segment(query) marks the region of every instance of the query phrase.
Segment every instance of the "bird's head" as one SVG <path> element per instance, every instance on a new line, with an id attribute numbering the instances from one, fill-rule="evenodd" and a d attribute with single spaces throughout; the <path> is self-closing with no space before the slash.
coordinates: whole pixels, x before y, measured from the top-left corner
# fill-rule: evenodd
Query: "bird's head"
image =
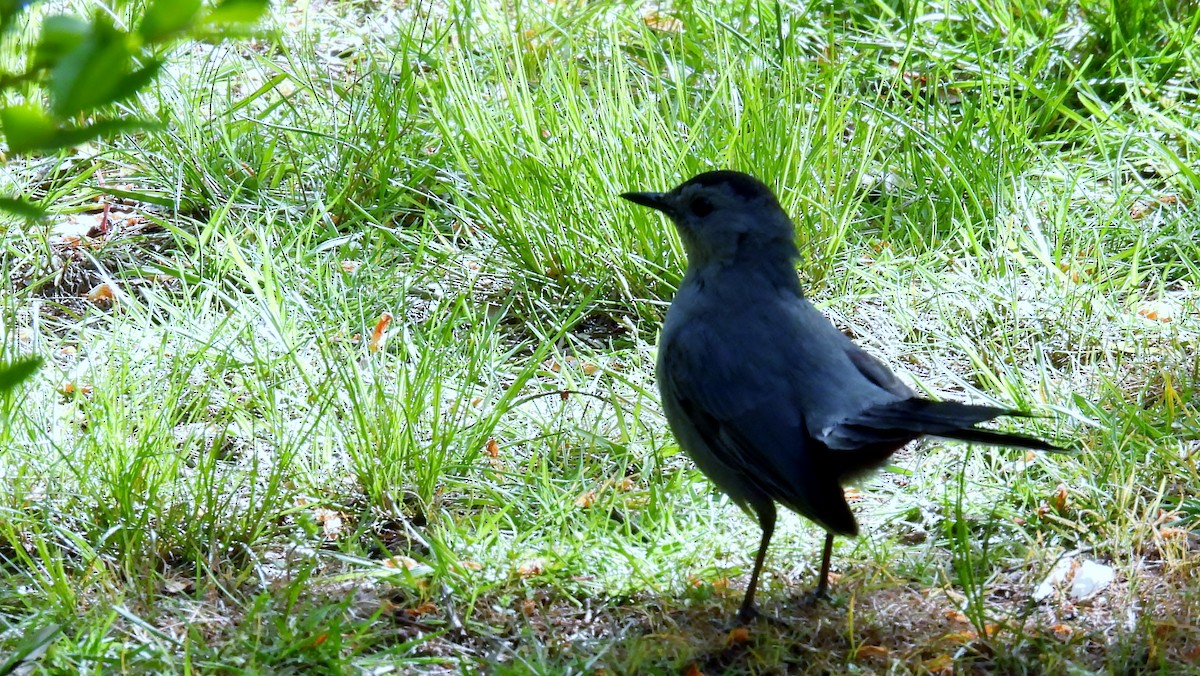
<path id="1" fill-rule="evenodd" d="M 756 255 L 767 254 L 770 258 L 792 260 L 798 256 L 794 241 L 794 226 L 770 189 L 760 181 L 742 172 L 719 170 L 700 174 L 667 192 L 628 192 L 620 195 L 629 201 L 661 211 L 670 217 L 680 233 L 687 251 L 690 265 L 732 261 L 747 254 Z"/>

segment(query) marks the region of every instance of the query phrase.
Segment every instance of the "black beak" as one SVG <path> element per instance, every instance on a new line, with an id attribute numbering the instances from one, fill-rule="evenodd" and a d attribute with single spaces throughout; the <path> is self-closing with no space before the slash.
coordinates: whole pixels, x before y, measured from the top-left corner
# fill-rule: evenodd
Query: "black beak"
<path id="1" fill-rule="evenodd" d="M 670 214 L 671 209 L 666 199 L 666 193 L 652 192 L 626 192 L 619 196 L 636 204 L 654 209 Z"/>

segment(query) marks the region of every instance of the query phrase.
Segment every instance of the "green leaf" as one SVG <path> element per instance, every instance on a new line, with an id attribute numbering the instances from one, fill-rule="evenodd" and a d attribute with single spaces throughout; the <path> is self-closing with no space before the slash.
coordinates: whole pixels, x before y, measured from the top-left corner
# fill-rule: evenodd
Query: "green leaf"
<path id="1" fill-rule="evenodd" d="M 158 0 L 148 7 L 138 28 L 139 33 L 147 43 L 157 43 L 184 31 L 188 28 L 195 19 L 201 5 L 200 0 Z"/>
<path id="2" fill-rule="evenodd" d="M 43 361 L 40 357 L 28 357 L 15 360 L 6 364 L 0 363 L 0 392 L 5 392 L 13 389 L 33 375 L 40 367 Z"/>
<path id="3" fill-rule="evenodd" d="M 20 154 L 51 146 L 58 129 L 53 120 L 38 106 L 30 104 L 21 106 L 10 106 L 0 109 L 0 124 L 10 151 L 14 154 Z"/>
<path id="4" fill-rule="evenodd" d="M 16 19 L 25 9 L 33 4 L 37 0 L 0 0 L 0 34 L 5 32 L 14 25 Z M 6 673 L 1 670 L 0 673 Z"/>
<path id="5" fill-rule="evenodd" d="M 31 70 L 35 70 L 52 68 L 67 54 L 79 48 L 88 36 L 89 28 L 88 24 L 77 17 L 61 15 L 46 17 L 42 27 L 32 61 Z"/>
<path id="6" fill-rule="evenodd" d="M 19 198 L 5 197 L 0 197 L 0 211 L 2 211 L 19 216 L 29 221 L 35 221 L 41 219 L 45 213 L 45 209 L 31 202 Z"/>
<path id="7" fill-rule="evenodd" d="M 256 22 L 269 7 L 269 0 L 224 0 L 216 5 L 209 13 L 206 18 L 206 24 L 246 24 Z"/>
<path id="8" fill-rule="evenodd" d="M 0 108 L 0 122 L 11 153 L 15 155 L 39 151 L 51 151 L 76 145 L 98 137 L 104 137 L 127 131 L 157 128 L 161 126 L 157 121 L 138 119 L 101 119 L 87 126 L 77 127 L 60 126 L 40 108 L 31 105 Z"/>
<path id="9" fill-rule="evenodd" d="M 45 149 L 53 149 L 74 146 L 96 138 L 106 138 L 117 134 L 131 131 L 151 129 L 159 129 L 163 126 L 158 121 L 152 120 L 132 118 L 117 118 L 115 119 L 102 119 L 84 127 L 64 127 L 59 129 L 57 134 L 53 140 L 53 144 Z"/>
<path id="10" fill-rule="evenodd" d="M 87 111 L 115 99 L 114 94 L 129 71 L 133 58 L 126 35 L 118 31 L 110 24 L 97 18 L 88 37 L 78 47 L 61 59 L 51 72 L 48 86 L 51 96 L 51 111 L 61 119 Z"/>

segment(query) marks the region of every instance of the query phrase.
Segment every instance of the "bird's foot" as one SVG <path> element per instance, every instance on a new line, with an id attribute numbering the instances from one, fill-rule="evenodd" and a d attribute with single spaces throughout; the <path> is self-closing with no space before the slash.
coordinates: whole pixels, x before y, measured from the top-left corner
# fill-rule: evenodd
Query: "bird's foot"
<path id="1" fill-rule="evenodd" d="M 798 605 L 805 607 L 811 607 L 823 602 L 827 602 L 832 599 L 826 588 L 819 587 L 811 591 L 802 595 L 798 600 Z"/>
<path id="2" fill-rule="evenodd" d="M 786 628 L 790 627 L 789 623 L 773 616 L 762 613 L 754 606 L 743 606 L 737 614 L 736 618 L 737 626 L 748 626 L 757 621 L 764 622 L 778 628 Z"/>

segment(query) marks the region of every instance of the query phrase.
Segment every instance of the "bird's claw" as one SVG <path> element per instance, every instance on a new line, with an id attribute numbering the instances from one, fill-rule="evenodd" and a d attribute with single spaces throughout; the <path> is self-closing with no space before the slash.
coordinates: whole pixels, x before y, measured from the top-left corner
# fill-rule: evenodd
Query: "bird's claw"
<path id="1" fill-rule="evenodd" d="M 754 606 L 748 606 L 740 609 L 736 616 L 737 626 L 748 626 L 757 621 L 761 621 L 778 628 L 789 628 L 790 626 L 788 622 L 770 615 L 762 613 Z"/>
<path id="2" fill-rule="evenodd" d="M 831 597 L 827 590 L 822 588 L 817 588 L 801 596 L 798 601 L 799 605 L 806 607 L 812 607 L 823 601 L 827 602 L 831 600 Z"/>

